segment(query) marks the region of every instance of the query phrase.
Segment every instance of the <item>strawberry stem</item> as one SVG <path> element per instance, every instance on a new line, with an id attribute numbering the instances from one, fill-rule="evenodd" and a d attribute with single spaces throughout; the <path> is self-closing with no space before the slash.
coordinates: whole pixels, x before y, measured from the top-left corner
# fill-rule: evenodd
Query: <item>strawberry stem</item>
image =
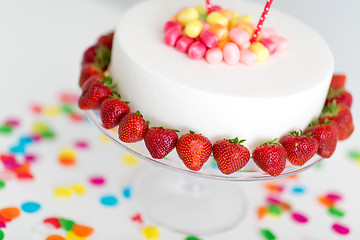
<path id="1" fill-rule="evenodd" d="M 265 143 L 261 144 L 261 146 L 266 145 L 274 146 L 275 145 L 281 145 L 278 141 L 277 143 L 278 139 L 279 138 L 276 138 L 271 141 L 263 142 Z"/>
<path id="2" fill-rule="evenodd" d="M 229 142 L 241 145 L 244 145 L 241 143 L 243 143 L 247 140 L 245 139 L 239 140 L 239 138 L 237 137 L 233 139 L 224 139 L 226 140 L 230 141 Z"/>

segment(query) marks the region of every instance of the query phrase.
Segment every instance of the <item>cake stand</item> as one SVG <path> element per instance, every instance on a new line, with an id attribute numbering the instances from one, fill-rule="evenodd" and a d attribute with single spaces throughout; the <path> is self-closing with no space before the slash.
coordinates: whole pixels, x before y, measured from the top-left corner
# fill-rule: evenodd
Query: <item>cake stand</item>
<path id="1" fill-rule="evenodd" d="M 134 187 L 134 199 L 146 217 L 168 229 L 178 232 L 188 234 L 202 235 L 218 233 L 237 226 L 245 216 L 247 207 L 246 201 L 236 182 L 267 180 L 275 178 L 259 170 L 251 160 L 241 171 L 228 175 L 222 174 L 217 168 L 216 163 L 211 156 L 207 162 L 201 170 L 197 172 L 187 169 L 177 155 L 176 151 L 172 151 L 165 159 L 153 159 L 147 150 L 143 141 L 131 144 L 122 142 L 118 139 L 117 128 L 109 130 L 102 127 L 101 120 L 97 111 L 87 110 L 86 114 L 90 121 L 95 124 L 102 133 L 113 142 L 125 150 L 146 161 L 162 167 L 151 170 L 141 171 L 136 179 Z M 320 156 L 316 155 L 304 165 L 299 167 L 297 166 L 287 165 L 285 171 L 278 177 L 284 177 L 299 173 L 311 167 L 317 163 L 322 159 Z"/>

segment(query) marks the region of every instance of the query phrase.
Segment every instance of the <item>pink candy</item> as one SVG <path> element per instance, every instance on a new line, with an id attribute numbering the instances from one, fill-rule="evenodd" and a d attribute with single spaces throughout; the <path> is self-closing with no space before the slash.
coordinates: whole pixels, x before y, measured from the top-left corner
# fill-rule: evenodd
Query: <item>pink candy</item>
<path id="1" fill-rule="evenodd" d="M 195 41 L 195 42 L 191 44 L 188 50 L 188 55 L 190 58 L 194 60 L 198 60 L 204 57 L 207 49 L 205 45 L 199 41 Z"/>
<path id="2" fill-rule="evenodd" d="M 167 45 L 173 47 L 171 46 L 175 46 L 175 45 L 178 40 L 182 35 L 182 30 L 179 28 L 175 26 L 173 26 L 165 33 L 164 40 Z"/>
<path id="3" fill-rule="evenodd" d="M 207 30 L 208 31 L 203 31 L 199 37 L 199 39 L 205 46 L 209 48 L 213 48 L 216 47 L 219 41 L 218 37 L 213 33 Z"/>
<path id="4" fill-rule="evenodd" d="M 185 35 L 186 36 L 182 36 L 177 42 L 176 45 L 176 49 L 181 52 L 186 53 L 187 53 L 190 46 L 194 41 L 194 39 Z"/>
<path id="5" fill-rule="evenodd" d="M 229 39 L 239 46 L 243 47 L 241 48 L 247 48 L 244 46 L 248 45 L 246 46 L 248 47 L 250 43 L 249 44 L 250 37 L 248 33 L 244 30 L 240 28 L 236 27 L 229 31 Z"/>
<path id="6" fill-rule="evenodd" d="M 213 6 L 209 9 L 208 14 L 215 11 L 222 10 L 222 8 L 220 6 L 216 5 Z"/>
<path id="7" fill-rule="evenodd" d="M 255 64 L 257 61 L 257 57 L 255 53 L 248 49 L 244 49 L 240 50 L 240 61 L 242 64 L 249 65 Z"/>
<path id="8" fill-rule="evenodd" d="M 170 28 L 175 26 L 181 29 L 182 29 L 182 28 L 181 24 L 176 21 L 167 21 L 165 24 L 163 30 L 164 28 L 164 32 L 167 32 Z"/>
<path id="9" fill-rule="evenodd" d="M 209 49 L 208 49 L 206 53 L 205 57 L 208 63 L 213 64 L 219 64 L 223 59 L 223 53 L 221 49 L 217 47 Z"/>
<path id="10" fill-rule="evenodd" d="M 234 64 L 239 62 L 240 58 L 240 51 L 238 47 L 235 43 L 228 43 L 224 46 L 223 50 L 224 60 L 227 64 Z"/>
<path id="11" fill-rule="evenodd" d="M 271 28 L 264 28 L 261 30 L 261 34 L 263 38 L 272 38 L 270 37 L 275 36 L 277 35 L 275 29 Z"/>
<path id="12" fill-rule="evenodd" d="M 260 43 L 262 43 L 269 51 L 271 55 L 275 53 L 277 48 L 277 45 L 272 41 L 269 39 L 265 38 L 260 41 Z"/>
<path id="13" fill-rule="evenodd" d="M 289 43 L 287 39 L 286 41 L 286 39 L 279 36 L 273 36 L 269 39 L 276 45 L 277 52 L 283 52 L 288 50 L 290 44 Z"/>

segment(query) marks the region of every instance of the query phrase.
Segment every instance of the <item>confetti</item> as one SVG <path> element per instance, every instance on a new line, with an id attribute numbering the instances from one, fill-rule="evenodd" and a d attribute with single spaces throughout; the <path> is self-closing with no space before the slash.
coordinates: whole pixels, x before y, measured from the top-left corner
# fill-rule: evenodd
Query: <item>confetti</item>
<path id="1" fill-rule="evenodd" d="M 303 214 L 297 212 L 293 212 L 291 215 L 292 219 L 297 222 L 300 223 L 306 223 L 308 222 L 308 218 Z"/>
<path id="2" fill-rule="evenodd" d="M 6 125 L 1 125 L 0 128 L 0 134 L 7 134 L 5 135 L 10 134 L 13 132 L 13 126 L 9 125 L 8 125 L 4 124 Z"/>
<path id="3" fill-rule="evenodd" d="M 77 195 L 81 195 L 85 194 L 86 190 L 86 187 L 84 185 L 80 184 L 73 184 L 69 186 L 69 189 L 76 193 Z"/>
<path id="4" fill-rule="evenodd" d="M 350 229 L 347 227 L 338 223 L 336 223 L 332 225 L 332 229 L 336 232 L 342 235 L 346 235 L 350 233 Z"/>
<path id="5" fill-rule="evenodd" d="M 123 195 L 126 199 L 130 199 L 132 194 L 132 189 L 129 185 L 128 187 L 125 187 L 123 191 Z"/>
<path id="6" fill-rule="evenodd" d="M 86 237 L 81 237 L 76 235 L 73 231 L 68 231 L 70 232 L 67 232 L 66 236 L 66 240 L 86 240 Z"/>
<path id="7" fill-rule="evenodd" d="M 65 238 L 59 235 L 58 235 L 54 234 L 56 235 L 51 235 L 46 238 L 46 240 L 67 240 Z"/>
<path id="8" fill-rule="evenodd" d="M 91 184 L 97 186 L 104 185 L 105 183 L 106 182 L 104 177 L 100 176 L 94 176 L 90 178 L 89 181 Z"/>
<path id="9" fill-rule="evenodd" d="M 118 200 L 115 196 L 111 195 L 105 195 L 100 198 L 100 202 L 105 206 L 114 206 L 118 204 Z"/>
<path id="10" fill-rule="evenodd" d="M 188 236 L 188 238 L 187 236 L 185 240 L 201 240 L 201 239 L 195 236 Z"/>
<path id="11" fill-rule="evenodd" d="M 63 187 L 56 187 L 54 191 L 54 194 L 56 198 L 70 198 L 72 194 L 71 195 L 71 191 L 67 188 Z"/>
<path id="12" fill-rule="evenodd" d="M 263 206 L 262 206 L 258 208 L 257 211 L 257 216 L 260 221 L 262 219 L 266 216 L 267 212 L 267 208 Z"/>
<path id="13" fill-rule="evenodd" d="M 18 217 L 19 217 L 20 213 L 20 210 L 16 207 L 10 207 L 2 209 L 0 211 L 0 217 L 4 218 L 5 219 L 9 222 Z"/>
<path id="14" fill-rule="evenodd" d="M 112 141 L 106 137 L 106 136 L 101 134 L 100 136 L 100 140 L 104 143 L 108 144 L 112 144 Z"/>
<path id="15" fill-rule="evenodd" d="M 294 186 L 292 190 L 293 193 L 297 195 L 304 194 L 305 192 L 305 187 L 301 186 Z"/>
<path id="16" fill-rule="evenodd" d="M 268 203 L 273 204 L 281 204 L 282 202 L 276 198 L 269 196 L 270 197 L 266 197 L 268 198 L 266 199 Z"/>
<path id="17" fill-rule="evenodd" d="M 261 229 L 260 232 L 263 237 L 267 240 L 275 240 L 276 238 L 276 236 L 268 229 Z"/>
<path id="18" fill-rule="evenodd" d="M 53 116 L 52 117 L 60 115 L 61 111 L 61 109 L 55 106 L 49 106 L 51 107 L 47 107 L 44 109 L 44 113 L 49 116 Z"/>
<path id="19" fill-rule="evenodd" d="M 284 189 L 285 188 L 281 185 L 268 183 L 265 183 L 264 186 L 267 191 L 275 193 L 279 193 L 283 191 Z"/>
<path id="20" fill-rule="evenodd" d="M 334 207 L 330 207 L 328 210 L 329 214 L 335 217 L 340 218 L 344 216 L 345 214 L 344 212 Z"/>
<path id="21" fill-rule="evenodd" d="M 66 166 L 71 166 L 75 165 L 76 161 L 76 155 L 75 151 L 71 148 L 65 148 L 61 150 L 60 151 L 58 156 L 58 160 L 61 165 Z"/>
<path id="22" fill-rule="evenodd" d="M 3 180 L 0 180 L 0 189 L 1 189 L 5 188 L 6 184 Z"/>
<path id="23" fill-rule="evenodd" d="M 280 216 L 282 212 L 282 209 L 277 205 L 269 205 L 267 209 L 267 212 L 272 215 L 275 216 Z"/>
<path id="24" fill-rule="evenodd" d="M 33 163 L 37 161 L 37 156 L 36 156 L 32 154 L 25 154 L 24 159 L 27 163 Z"/>
<path id="25" fill-rule="evenodd" d="M 326 196 L 326 198 L 331 200 L 335 202 L 340 201 L 342 200 L 342 196 L 340 194 L 332 193 L 328 193 Z"/>
<path id="26" fill-rule="evenodd" d="M 41 206 L 39 203 L 35 202 L 26 202 L 21 205 L 21 208 L 24 212 L 29 213 L 34 213 L 40 210 Z"/>
<path id="27" fill-rule="evenodd" d="M 122 157 L 122 161 L 124 165 L 130 166 L 134 166 L 138 165 L 139 160 L 138 159 L 137 157 L 131 154 L 124 154 Z"/>
<path id="28" fill-rule="evenodd" d="M 150 226 L 142 228 L 142 231 L 141 229 L 143 236 L 147 239 L 158 239 L 160 235 L 159 229 L 157 227 L 153 226 Z"/>
<path id="29" fill-rule="evenodd" d="M 329 207 L 333 207 L 335 204 L 335 202 L 334 201 L 330 199 L 325 196 L 320 196 L 318 199 L 319 203 L 325 206 Z"/>
<path id="30" fill-rule="evenodd" d="M 75 147 L 79 149 L 85 149 L 89 148 L 89 144 L 85 141 L 81 140 L 75 142 Z"/>
<path id="31" fill-rule="evenodd" d="M 6 228 L 6 226 L 5 222 L 4 222 L 0 220 L 0 228 Z"/>
<path id="32" fill-rule="evenodd" d="M 138 224 L 143 224 L 144 223 L 142 217 L 140 213 L 135 214 L 132 218 L 131 216 L 131 219 L 134 223 L 135 222 L 140 223 Z"/>
<path id="33" fill-rule="evenodd" d="M 94 231 L 94 229 L 90 227 L 82 225 L 76 224 L 73 227 L 72 231 L 76 236 L 81 237 L 88 237 L 92 235 Z"/>
<path id="34" fill-rule="evenodd" d="M 72 230 L 75 223 L 75 222 L 69 219 L 61 218 L 59 218 L 59 221 L 62 228 L 66 231 L 70 231 Z"/>
<path id="35" fill-rule="evenodd" d="M 0 229 L 0 240 L 3 240 L 5 236 L 4 232 Z"/>
<path id="36" fill-rule="evenodd" d="M 59 219 L 54 217 L 49 217 L 51 218 L 47 218 L 43 220 L 43 223 L 50 225 L 56 229 L 61 228 L 61 225 Z"/>
<path id="37" fill-rule="evenodd" d="M 20 120 L 15 118 L 8 118 L 10 119 L 6 119 L 5 124 L 6 125 L 8 125 L 14 127 L 19 127 L 20 125 Z"/>

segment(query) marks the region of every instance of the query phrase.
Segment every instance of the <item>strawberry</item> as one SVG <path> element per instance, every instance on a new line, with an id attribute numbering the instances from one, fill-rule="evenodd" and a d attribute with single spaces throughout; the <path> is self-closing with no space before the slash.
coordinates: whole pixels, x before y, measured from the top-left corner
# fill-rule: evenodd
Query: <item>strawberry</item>
<path id="1" fill-rule="evenodd" d="M 113 128 L 119 124 L 121 118 L 126 114 L 130 112 L 130 109 L 127 103 L 120 100 L 120 98 L 109 97 L 102 102 L 100 106 L 100 114 L 102 122 L 104 128 L 109 129 Z"/>
<path id="2" fill-rule="evenodd" d="M 145 144 L 149 152 L 153 158 L 157 159 L 161 159 L 163 158 L 171 152 L 175 147 L 178 140 L 177 130 L 167 129 L 165 129 L 161 127 L 152 127 L 146 131 L 144 138 Z"/>
<path id="3" fill-rule="evenodd" d="M 333 102 L 335 99 L 338 104 L 342 104 L 350 108 L 351 108 L 353 99 L 351 93 L 350 93 L 343 88 L 330 88 L 328 94 L 325 105 L 326 106 Z"/>
<path id="4" fill-rule="evenodd" d="M 344 88 L 346 81 L 346 75 L 342 74 L 334 74 L 331 81 L 330 87 L 333 88 Z"/>
<path id="5" fill-rule="evenodd" d="M 90 109 L 98 109 L 103 100 L 113 95 L 112 90 L 113 85 L 111 87 L 112 80 L 111 78 L 107 78 L 103 81 L 87 81 L 84 85 L 82 89 L 83 90 L 81 95 L 78 101 L 79 108 L 83 110 Z"/>
<path id="6" fill-rule="evenodd" d="M 176 150 L 180 159 L 184 162 L 185 166 L 194 171 L 199 171 L 207 160 L 208 160 L 211 154 L 212 150 L 212 145 L 209 139 L 203 136 L 190 131 L 190 133 L 182 135 L 178 141 L 176 145 Z"/>
<path id="7" fill-rule="evenodd" d="M 85 63 L 91 63 L 95 62 L 96 52 L 96 48 L 97 46 L 95 45 L 90 47 L 84 52 L 83 59 L 82 63 L 84 64 Z"/>
<path id="8" fill-rule="evenodd" d="M 310 125 L 309 128 L 304 131 L 304 134 L 311 133 L 312 136 L 316 139 L 318 143 L 318 147 L 317 154 L 324 158 L 330 158 L 334 152 L 336 148 L 338 137 L 338 131 L 335 125 L 334 124 L 327 121 L 326 122 L 322 124 L 318 124 L 318 120 L 314 120 Z"/>
<path id="9" fill-rule="evenodd" d="M 98 47 L 99 46 L 103 46 L 109 49 L 112 49 L 113 36 L 113 32 L 109 33 L 110 34 L 100 36 L 97 42 Z"/>
<path id="10" fill-rule="evenodd" d="M 286 164 L 287 153 L 285 148 L 279 143 L 278 144 L 277 139 L 275 139 L 269 142 L 266 142 L 259 146 L 255 149 L 252 156 L 254 161 L 257 166 L 265 172 L 274 177 L 278 176 L 284 171 Z"/>
<path id="11" fill-rule="evenodd" d="M 144 137 L 145 133 L 148 128 L 148 124 L 143 118 L 143 117 L 138 110 L 137 112 L 130 112 L 124 115 L 121 119 L 119 123 L 118 133 L 119 135 L 119 139 L 124 142 L 131 143 L 137 142 L 142 140 Z"/>
<path id="12" fill-rule="evenodd" d="M 86 81 L 90 76 L 95 75 L 99 77 L 99 78 L 103 78 L 103 74 L 95 65 L 87 63 L 86 63 L 82 65 L 81 73 L 80 74 L 79 83 L 80 87 L 82 87 Z"/>
<path id="13" fill-rule="evenodd" d="M 106 47 L 102 46 L 98 46 L 95 51 L 96 51 L 96 55 L 94 59 L 96 67 L 104 71 L 107 69 L 110 63 L 111 57 L 111 50 Z"/>
<path id="14" fill-rule="evenodd" d="M 308 133 L 304 135 L 301 129 L 298 133 L 297 131 L 290 132 L 290 134 L 282 137 L 279 142 L 283 145 L 287 152 L 287 157 L 290 163 L 297 166 L 302 166 L 316 154 L 318 150 L 318 144 L 317 140 Z"/>
<path id="15" fill-rule="evenodd" d="M 91 76 L 87 79 L 85 80 L 82 86 L 82 89 L 87 88 L 86 85 L 88 85 L 90 82 L 95 81 L 103 81 L 104 79 L 104 77 L 101 77 L 97 75 L 93 75 Z"/>
<path id="16" fill-rule="evenodd" d="M 242 144 L 245 140 L 239 140 L 238 138 L 230 139 L 229 140 L 225 139 L 216 141 L 213 146 L 213 156 L 221 172 L 228 175 L 233 173 L 239 170 L 245 166 L 248 162 L 250 158 L 250 151 L 244 146 Z"/>
<path id="17" fill-rule="evenodd" d="M 326 106 L 323 110 L 323 112 L 320 118 L 320 123 L 324 123 L 326 119 L 327 120 L 331 122 L 332 121 L 333 121 L 338 130 L 338 140 L 344 140 L 348 138 L 352 133 L 354 130 L 353 120 L 352 115 L 349 108 L 346 106 L 341 104 L 337 104 L 336 100 L 334 100 L 334 101 Z"/>

